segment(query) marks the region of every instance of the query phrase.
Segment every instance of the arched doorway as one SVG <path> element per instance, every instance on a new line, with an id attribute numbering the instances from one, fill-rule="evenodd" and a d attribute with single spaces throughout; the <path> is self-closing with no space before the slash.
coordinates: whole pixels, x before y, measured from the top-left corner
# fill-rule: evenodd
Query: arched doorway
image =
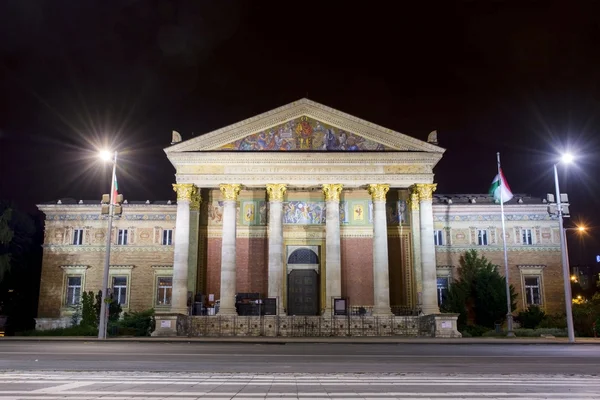
<path id="1" fill-rule="evenodd" d="M 315 251 L 308 248 L 298 248 L 290 254 L 287 261 L 288 275 L 287 281 L 288 295 L 287 315 L 318 315 L 319 311 L 319 258 Z"/>

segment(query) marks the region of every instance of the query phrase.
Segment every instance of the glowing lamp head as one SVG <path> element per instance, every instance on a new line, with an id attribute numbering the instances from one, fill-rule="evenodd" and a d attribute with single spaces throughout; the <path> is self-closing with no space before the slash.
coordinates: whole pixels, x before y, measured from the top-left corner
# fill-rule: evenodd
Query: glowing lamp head
<path id="1" fill-rule="evenodd" d="M 561 156 L 561 161 L 564 163 L 568 164 L 573 162 L 574 161 L 574 157 L 573 155 L 569 153 L 566 153 Z"/>
<path id="2" fill-rule="evenodd" d="M 579 232 L 583 232 L 587 229 L 583 226 L 580 226 L 577 228 Z"/>
<path id="3" fill-rule="evenodd" d="M 112 154 L 110 151 L 106 150 L 102 150 L 99 154 L 100 158 L 105 161 L 110 161 L 112 158 Z"/>

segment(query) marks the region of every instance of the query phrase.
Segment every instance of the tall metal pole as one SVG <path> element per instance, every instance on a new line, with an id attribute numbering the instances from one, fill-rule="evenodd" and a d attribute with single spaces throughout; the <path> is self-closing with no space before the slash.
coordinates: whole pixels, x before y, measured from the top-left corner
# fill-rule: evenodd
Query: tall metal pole
<path id="1" fill-rule="evenodd" d="M 505 269 L 506 291 L 507 303 L 507 337 L 514 337 L 515 335 L 513 331 L 513 317 L 512 312 L 510 291 L 509 274 L 508 257 L 506 240 L 505 223 L 505 218 L 503 204 L 503 192 L 502 187 L 505 183 L 503 179 L 503 175 L 501 171 L 500 157 L 500 153 L 497 151 L 497 160 L 498 174 L 500 181 L 500 194 L 501 216 L 502 229 L 503 241 L 504 259 Z"/>
<path id="2" fill-rule="evenodd" d="M 102 289 L 102 297 L 98 330 L 98 339 L 106 339 L 107 327 L 107 297 L 110 262 L 111 240 L 111 236 L 114 208 L 114 195 L 117 160 L 117 153 L 115 150 L 114 154 L 112 175 L 110 196 L 107 228 L 106 247 L 104 265 Z"/>
<path id="3" fill-rule="evenodd" d="M 566 242 L 566 232 L 563 226 L 563 218 L 561 201 L 557 169 L 557 164 L 554 164 L 554 174 L 556 195 L 557 213 L 558 213 L 561 247 L 562 264 L 564 285 L 565 304 L 568 335 L 568 340 L 570 344 L 575 342 L 572 311 L 572 298 L 570 282 L 570 275 L 567 251 Z"/>

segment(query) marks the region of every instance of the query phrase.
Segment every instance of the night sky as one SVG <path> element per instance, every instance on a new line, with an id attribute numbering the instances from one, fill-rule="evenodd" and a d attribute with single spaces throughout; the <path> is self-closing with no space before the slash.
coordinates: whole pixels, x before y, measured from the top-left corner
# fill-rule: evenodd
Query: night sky
<path id="1" fill-rule="evenodd" d="M 176 199 L 171 187 L 175 174 L 162 149 L 170 144 L 172 129 L 180 132 L 185 140 L 253 116 L 304 97 L 425 141 L 429 132 L 438 129 L 438 140 L 447 152 L 435 170 L 439 193 L 486 193 L 496 172 L 496 151 L 501 152 L 505 175 L 514 192 L 541 196 L 554 191 L 552 167 L 558 153 L 567 148 L 578 156 L 576 165 L 559 169 L 562 191 L 570 194 L 572 216 L 566 226 L 580 221 L 600 228 L 599 166 L 600 90 L 600 4 L 592 1 L 487 1 L 391 2 L 268 1 L 4 0 L 0 1 L 0 198 L 14 200 L 23 210 L 34 211 L 34 204 L 67 197 L 99 200 L 110 184 L 108 168 L 95 158 L 96 149 L 107 146 L 118 149 L 122 156 L 118 175 L 120 190 L 129 200 Z M 600 251 L 599 228 L 593 228 L 580 243 L 575 233 L 569 233 L 571 261 L 591 263 Z"/>

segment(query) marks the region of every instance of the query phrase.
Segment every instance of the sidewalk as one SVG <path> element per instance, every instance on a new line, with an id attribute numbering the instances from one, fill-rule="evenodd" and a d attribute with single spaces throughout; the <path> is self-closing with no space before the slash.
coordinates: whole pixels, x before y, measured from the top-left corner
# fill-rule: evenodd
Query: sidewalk
<path id="1" fill-rule="evenodd" d="M 442 344 L 453 345 L 476 344 L 492 344 L 496 345 L 525 344 L 535 345 L 544 344 L 568 344 L 567 338 L 458 338 L 425 338 L 387 337 L 243 337 L 126 337 L 108 338 L 105 342 L 132 342 L 183 343 L 220 343 L 273 344 L 325 343 L 330 344 Z M 12 336 L 10 337 L 0 337 L 0 343 L 4 341 L 51 341 L 66 342 L 70 341 L 81 342 L 100 341 L 94 337 L 33 336 Z M 600 338 L 576 338 L 575 345 L 600 345 Z"/>

